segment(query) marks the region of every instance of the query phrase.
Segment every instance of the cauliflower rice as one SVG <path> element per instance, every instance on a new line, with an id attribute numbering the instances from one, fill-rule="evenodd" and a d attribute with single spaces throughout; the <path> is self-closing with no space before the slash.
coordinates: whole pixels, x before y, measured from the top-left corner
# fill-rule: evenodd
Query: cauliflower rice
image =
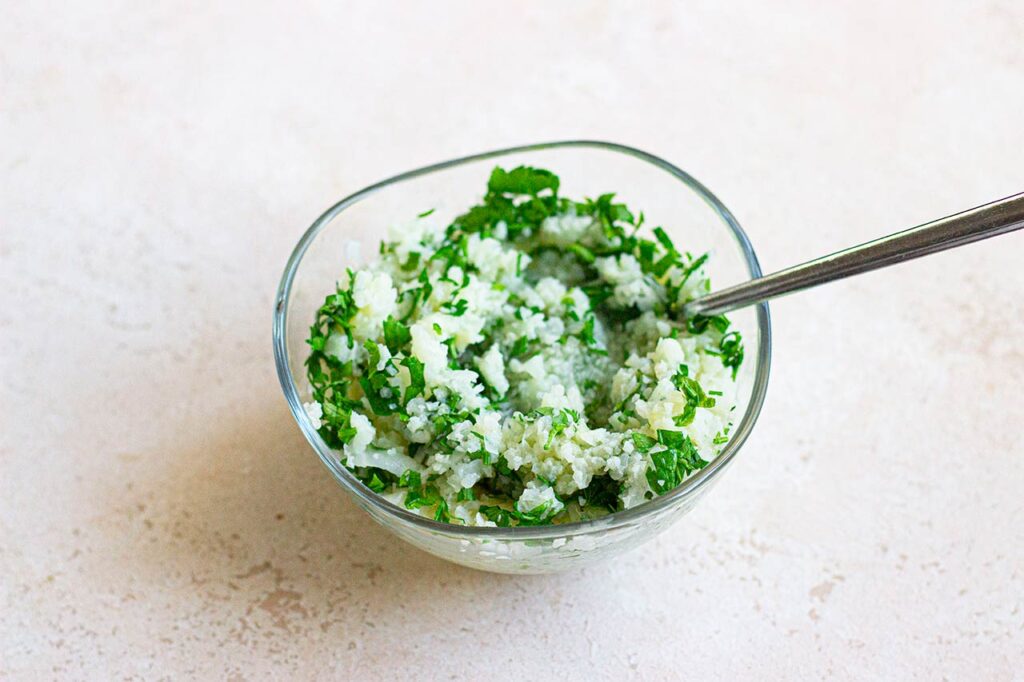
<path id="1" fill-rule="evenodd" d="M 703 266 L 708 258 L 679 251 L 660 227 L 647 238 L 643 220 L 609 194 L 579 203 L 559 196 L 559 178 L 546 170 L 522 167 L 493 170 L 484 200 L 446 226 L 425 213 L 381 244 L 379 260 L 346 274 L 318 312 L 308 340 L 312 350 L 307 362 L 312 397 L 305 410 L 325 441 L 368 487 L 395 503 L 442 521 L 479 526 L 534 525 L 579 520 L 634 506 L 670 490 L 717 455 L 727 440 L 735 407 L 735 374 L 743 358 L 742 341 L 724 316 L 680 319 L 681 305 L 710 288 Z"/>

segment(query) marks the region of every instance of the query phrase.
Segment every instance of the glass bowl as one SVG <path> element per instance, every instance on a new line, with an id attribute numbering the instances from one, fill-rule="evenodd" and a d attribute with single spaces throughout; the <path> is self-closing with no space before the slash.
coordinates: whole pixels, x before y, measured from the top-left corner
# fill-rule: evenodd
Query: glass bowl
<path id="1" fill-rule="evenodd" d="M 444 559 L 478 569 L 507 573 L 546 573 L 580 566 L 626 551 L 655 536 L 688 512 L 719 478 L 747 439 L 758 417 L 766 391 L 770 361 L 770 319 L 766 303 L 730 315 L 746 342 L 746 359 L 739 374 L 738 416 L 729 441 L 720 455 L 673 490 L 639 506 L 587 521 L 536 527 L 468 527 L 438 522 L 393 504 L 371 491 L 340 463 L 338 455 L 323 442 L 301 405 L 310 395 L 303 364 L 309 350 L 305 340 L 317 310 L 345 268 L 357 266 L 374 257 L 389 225 L 406 223 L 424 210 L 435 209 L 443 220 L 451 220 L 481 198 L 492 167 L 527 165 L 550 169 L 561 177 L 561 195 L 577 198 L 611 192 L 636 211 L 644 211 L 647 226 L 663 226 L 677 245 L 696 253 L 711 251 L 708 271 L 716 289 L 762 274 L 749 240 L 729 210 L 697 180 L 665 160 L 630 147 L 597 141 L 565 141 L 515 147 L 454 159 L 401 174 L 358 191 L 329 208 L 302 236 L 288 260 L 277 294 L 273 326 L 273 341 L 278 375 L 291 412 L 310 444 L 339 483 L 373 519 L 415 546 Z"/>

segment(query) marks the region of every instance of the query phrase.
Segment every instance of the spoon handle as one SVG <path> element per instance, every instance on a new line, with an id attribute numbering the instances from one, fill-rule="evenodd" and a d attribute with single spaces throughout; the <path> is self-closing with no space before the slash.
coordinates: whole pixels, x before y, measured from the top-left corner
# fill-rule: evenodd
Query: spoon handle
<path id="1" fill-rule="evenodd" d="M 684 316 L 719 314 L 786 294 L 959 246 L 1016 230 L 1024 227 L 1024 193 L 1020 193 L 872 241 L 698 298 L 684 305 Z"/>

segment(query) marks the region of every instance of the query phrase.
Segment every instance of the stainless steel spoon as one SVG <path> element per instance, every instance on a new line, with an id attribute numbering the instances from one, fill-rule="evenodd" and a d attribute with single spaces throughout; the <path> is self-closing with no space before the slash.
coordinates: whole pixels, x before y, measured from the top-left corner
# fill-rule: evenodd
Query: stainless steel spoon
<path id="1" fill-rule="evenodd" d="M 686 317 L 697 315 L 715 315 L 842 278 L 880 268 L 1024 228 L 1024 193 L 1020 193 L 869 242 L 698 298 L 684 305 L 683 312 Z"/>

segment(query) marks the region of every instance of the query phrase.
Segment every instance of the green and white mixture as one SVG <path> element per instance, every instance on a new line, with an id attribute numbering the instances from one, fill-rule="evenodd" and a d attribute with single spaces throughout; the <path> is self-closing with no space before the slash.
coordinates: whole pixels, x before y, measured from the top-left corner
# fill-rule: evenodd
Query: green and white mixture
<path id="1" fill-rule="evenodd" d="M 706 259 L 678 250 L 661 227 L 645 238 L 644 220 L 608 194 L 580 202 L 558 196 L 559 177 L 543 169 L 493 170 L 483 202 L 445 226 L 426 213 L 381 244 L 379 260 L 345 276 L 319 310 L 308 341 L 312 350 L 307 364 L 313 399 L 305 409 L 324 440 L 366 485 L 393 502 L 442 521 L 479 526 L 537 525 L 577 520 L 631 507 L 672 489 L 715 456 L 727 440 L 735 404 L 735 374 L 743 358 L 742 340 L 723 316 L 679 319 L 682 304 L 709 289 L 703 267 Z"/>

